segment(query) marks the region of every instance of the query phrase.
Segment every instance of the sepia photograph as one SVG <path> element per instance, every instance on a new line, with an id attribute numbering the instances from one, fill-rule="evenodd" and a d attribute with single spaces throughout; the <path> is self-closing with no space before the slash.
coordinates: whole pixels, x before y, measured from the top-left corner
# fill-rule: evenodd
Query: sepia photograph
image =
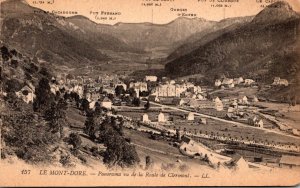
<path id="1" fill-rule="evenodd" d="M 62 186 L 296 186 L 300 184 L 300 0 L 67 0 L 0 0 L 0 46 L 1 50 L 0 65 L 0 146 L 1 150 L 0 167 L 0 186 L 35 186 L 39 187 Z"/>

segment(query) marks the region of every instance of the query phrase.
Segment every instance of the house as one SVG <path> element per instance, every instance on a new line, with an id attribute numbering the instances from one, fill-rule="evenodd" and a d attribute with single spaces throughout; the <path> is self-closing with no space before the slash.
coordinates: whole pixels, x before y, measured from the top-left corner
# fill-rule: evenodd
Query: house
<path id="1" fill-rule="evenodd" d="M 53 93 L 55 95 L 57 94 L 55 93 L 59 91 L 59 86 L 54 83 L 50 83 L 52 84 L 48 84 L 50 85 L 50 89 L 51 93 Z"/>
<path id="2" fill-rule="evenodd" d="M 111 109 L 112 107 L 112 101 L 108 98 L 106 97 L 101 101 L 100 106 L 107 109 Z"/>
<path id="3" fill-rule="evenodd" d="M 194 121 L 195 117 L 194 118 L 194 113 L 190 112 L 190 114 L 189 112 L 186 118 L 188 121 Z"/>
<path id="4" fill-rule="evenodd" d="M 299 167 L 300 165 L 300 157 L 296 156 L 294 156 L 282 155 L 282 156 L 279 162 L 279 167 L 290 167 L 288 168 Z"/>
<path id="5" fill-rule="evenodd" d="M 230 88 L 234 88 L 236 86 L 234 85 L 236 84 L 232 83 L 227 86 Z"/>
<path id="6" fill-rule="evenodd" d="M 176 89 L 176 85 L 172 84 L 160 84 L 160 85 L 156 87 L 157 96 L 162 97 L 180 97 L 180 93 L 182 92 L 177 92 L 178 90 Z"/>
<path id="7" fill-rule="evenodd" d="M 166 122 L 166 119 L 164 113 L 160 112 L 158 116 L 158 122 Z"/>
<path id="8" fill-rule="evenodd" d="M 157 76 L 145 76 L 145 81 L 148 82 L 146 81 L 153 82 L 157 82 L 157 78 L 158 80 Z"/>
<path id="9" fill-rule="evenodd" d="M 174 80 L 170 80 L 170 82 L 169 83 L 173 85 L 177 82 Z"/>
<path id="10" fill-rule="evenodd" d="M 16 92 L 17 97 L 22 99 L 22 100 L 28 104 L 31 103 L 33 103 L 34 97 L 35 99 L 35 93 L 34 95 L 33 89 L 26 85 L 26 86 L 23 87 L 20 91 Z"/>
<path id="11" fill-rule="evenodd" d="M 202 89 L 200 86 L 195 86 L 191 83 L 185 83 L 183 87 L 185 87 L 187 91 L 192 92 L 190 93 L 196 94 L 201 93 Z"/>
<path id="12" fill-rule="evenodd" d="M 215 86 L 218 87 L 222 85 L 222 83 L 220 79 L 216 79 L 218 80 L 215 80 Z"/>
<path id="13" fill-rule="evenodd" d="M 273 82 L 272 85 L 278 86 L 283 85 L 284 86 L 288 86 L 289 84 L 289 83 L 286 79 L 282 79 L 279 77 L 275 77 Z"/>
<path id="14" fill-rule="evenodd" d="M 205 100 L 205 97 L 203 95 L 199 94 L 197 94 L 196 99 L 203 100 Z"/>
<path id="15" fill-rule="evenodd" d="M 244 81 L 244 85 L 247 85 L 248 86 L 254 83 L 255 81 L 251 79 L 245 79 Z"/>
<path id="16" fill-rule="evenodd" d="M 233 83 L 233 79 L 228 78 L 224 78 L 222 82 L 222 85 L 229 85 Z"/>
<path id="17" fill-rule="evenodd" d="M 148 91 L 147 84 L 146 82 L 134 82 L 136 83 L 132 82 L 129 84 L 129 88 L 137 89 L 141 92 L 146 91 L 147 92 Z"/>
<path id="18" fill-rule="evenodd" d="M 222 111 L 223 109 L 223 104 L 221 100 L 217 97 L 214 99 L 215 107 L 215 109 L 218 111 Z"/>
<path id="19" fill-rule="evenodd" d="M 258 122 L 257 120 L 254 125 L 257 127 L 263 128 L 263 120 L 261 118 Z"/>
<path id="20" fill-rule="evenodd" d="M 254 96 L 252 100 L 252 102 L 259 102 L 258 98 L 255 96 Z"/>
<path id="21" fill-rule="evenodd" d="M 279 85 L 281 85 L 288 86 L 289 84 L 288 80 L 284 79 L 280 79 Z"/>
<path id="22" fill-rule="evenodd" d="M 243 96 L 240 100 L 239 98 L 239 103 L 241 104 L 245 104 L 243 105 L 249 104 L 247 96 Z"/>
<path id="23" fill-rule="evenodd" d="M 147 115 L 146 113 L 142 115 L 142 122 L 149 123 L 147 122 L 151 122 L 149 119 L 148 113 Z"/>
<path id="24" fill-rule="evenodd" d="M 244 82 L 244 79 L 241 77 L 237 78 L 234 78 L 233 83 L 233 84 L 237 84 L 236 85 L 243 83 L 241 82 Z"/>
<path id="25" fill-rule="evenodd" d="M 263 128 L 263 120 L 258 118 L 259 117 L 255 116 L 253 117 L 249 117 L 248 120 L 248 124 L 252 126 Z"/>

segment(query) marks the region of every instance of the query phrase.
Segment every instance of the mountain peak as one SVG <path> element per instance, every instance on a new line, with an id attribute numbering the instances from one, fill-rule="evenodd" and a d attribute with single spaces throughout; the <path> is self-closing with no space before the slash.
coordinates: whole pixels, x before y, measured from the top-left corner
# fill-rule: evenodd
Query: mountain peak
<path id="1" fill-rule="evenodd" d="M 286 1 L 278 1 L 274 3 L 269 5 L 265 8 L 258 14 L 254 17 L 253 21 L 254 23 L 263 22 L 278 22 L 293 18 L 298 18 L 299 16 Z"/>
<path id="2" fill-rule="evenodd" d="M 274 3 L 267 6 L 267 8 L 276 8 L 285 9 L 287 11 L 293 11 L 292 7 L 285 1 L 278 1 Z"/>

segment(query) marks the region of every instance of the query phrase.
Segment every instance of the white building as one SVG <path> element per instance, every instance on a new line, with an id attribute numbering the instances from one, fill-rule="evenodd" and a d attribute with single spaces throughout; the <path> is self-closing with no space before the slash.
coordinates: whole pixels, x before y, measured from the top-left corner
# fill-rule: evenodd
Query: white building
<path id="1" fill-rule="evenodd" d="M 222 101 L 217 97 L 214 99 L 215 107 L 215 109 L 218 111 L 222 111 L 224 106 L 223 105 Z"/>
<path id="2" fill-rule="evenodd" d="M 190 112 L 187 116 L 187 120 L 190 121 L 194 121 L 195 117 L 194 118 L 194 113 Z"/>
<path id="3" fill-rule="evenodd" d="M 272 85 L 278 86 L 279 85 L 288 86 L 289 84 L 289 83 L 286 79 L 282 79 L 279 77 L 275 77 L 273 82 Z"/>
<path id="4" fill-rule="evenodd" d="M 234 79 L 233 83 L 237 85 L 238 84 L 242 84 L 240 83 L 244 82 L 244 79 L 241 77 L 237 78 L 234 78 Z"/>
<path id="5" fill-rule="evenodd" d="M 148 113 L 147 115 L 146 113 L 142 115 L 142 122 L 149 123 L 147 122 L 151 122 L 149 119 Z"/>
<path id="6" fill-rule="evenodd" d="M 157 76 L 145 76 L 145 81 L 147 82 L 148 81 L 153 82 L 157 82 L 157 78 L 158 80 Z"/>
<path id="7" fill-rule="evenodd" d="M 158 116 L 158 122 L 166 122 L 165 116 L 161 111 Z"/>
<path id="8" fill-rule="evenodd" d="M 254 96 L 252 100 L 252 102 L 259 102 L 258 98 L 255 96 Z"/>
<path id="9" fill-rule="evenodd" d="M 50 84 L 50 88 L 51 94 L 52 92 L 55 96 L 57 94 L 55 93 L 59 91 L 59 86 L 55 84 Z"/>
<path id="10" fill-rule="evenodd" d="M 235 87 L 234 83 L 232 83 L 227 86 L 230 88 L 234 88 Z"/>
<path id="11" fill-rule="evenodd" d="M 129 88 L 137 89 L 141 92 L 146 91 L 148 91 L 147 84 L 146 82 L 134 82 L 136 83 L 132 82 L 129 84 Z"/>
<path id="12" fill-rule="evenodd" d="M 112 103 L 110 99 L 106 97 L 101 101 L 100 106 L 107 109 L 111 109 L 112 107 Z"/>
<path id="13" fill-rule="evenodd" d="M 218 87 L 222 85 L 222 84 L 221 80 L 217 79 L 216 81 L 215 79 L 215 86 Z"/>
<path id="14" fill-rule="evenodd" d="M 233 83 L 233 79 L 229 78 L 224 78 L 222 82 L 222 85 L 229 85 Z"/>
<path id="15" fill-rule="evenodd" d="M 245 85 L 250 85 L 255 82 L 254 80 L 250 79 L 245 79 L 244 82 Z"/>
<path id="16" fill-rule="evenodd" d="M 263 120 L 258 118 L 256 117 L 258 116 L 254 116 L 254 117 L 248 119 L 248 123 L 253 126 L 263 128 Z"/>
<path id="17" fill-rule="evenodd" d="M 199 94 L 198 93 L 196 98 L 200 100 L 205 100 L 205 97 L 203 95 Z"/>
<path id="18" fill-rule="evenodd" d="M 160 84 L 160 85 L 156 87 L 156 95 L 160 97 L 180 97 L 183 92 L 189 91 L 194 94 L 202 92 L 201 91 L 201 87 L 197 86 L 193 86 L 195 85 L 189 82 L 181 84 L 175 84 L 175 82 L 171 82 L 173 81 L 170 82 L 165 84 Z"/>

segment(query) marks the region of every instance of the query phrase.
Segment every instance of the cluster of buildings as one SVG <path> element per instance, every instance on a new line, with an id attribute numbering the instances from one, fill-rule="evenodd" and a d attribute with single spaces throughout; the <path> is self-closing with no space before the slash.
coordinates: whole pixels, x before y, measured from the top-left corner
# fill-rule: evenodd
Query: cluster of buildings
<path id="1" fill-rule="evenodd" d="M 216 86 L 214 87 L 228 88 L 232 88 L 238 85 L 241 86 L 241 85 L 246 86 L 250 86 L 254 84 L 256 82 L 252 79 L 243 79 L 242 77 L 236 78 L 226 78 L 226 77 L 222 79 L 216 79 L 214 85 Z M 282 79 L 279 77 L 275 77 L 272 84 L 270 85 L 275 86 L 288 86 L 289 84 L 288 80 L 284 79 Z"/>
<path id="2" fill-rule="evenodd" d="M 199 97 L 202 98 L 202 94 L 201 96 L 202 91 L 200 86 L 195 86 L 193 83 L 189 82 L 177 83 L 173 80 L 169 81 L 167 81 L 163 83 L 159 83 L 159 85 L 153 90 L 151 95 L 154 95 L 158 97 L 183 97 L 190 96 L 191 98 L 195 98 Z"/>
<path id="3" fill-rule="evenodd" d="M 226 77 L 222 79 L 217 79 L 215 80 L 215 84 L 213 84 L 217 87 L 225 87 L 232 88 L 236 86 L 236 85 L 240 85 L 249 86 L 256 82 L 255 81 L 251 79 L 243 79 L 242 77 L 236 78 L 226 78 Z"/>
<path id="4" fill-rule="evenodd" d="M 141 117 L 141 121 L 144 123 L 149 123 L 153 122 L 164 123 L 168 121 L 171 121 L 172 119 L 169 114 L 161 112 L 159 112 L 159 113 L 156 117 L 156 119 L 151 121 L 148 114 L 146 113 L 144 113 Z M 194 113 L 191 112 L 187 114 L 184 118 L 185 120 L 189 121 L 193 121 L 195 120 L 195 116 Z M 206 125 L 206 120 L 207 119 L 203 120 L 204 123 L 204 120 Z"/>

